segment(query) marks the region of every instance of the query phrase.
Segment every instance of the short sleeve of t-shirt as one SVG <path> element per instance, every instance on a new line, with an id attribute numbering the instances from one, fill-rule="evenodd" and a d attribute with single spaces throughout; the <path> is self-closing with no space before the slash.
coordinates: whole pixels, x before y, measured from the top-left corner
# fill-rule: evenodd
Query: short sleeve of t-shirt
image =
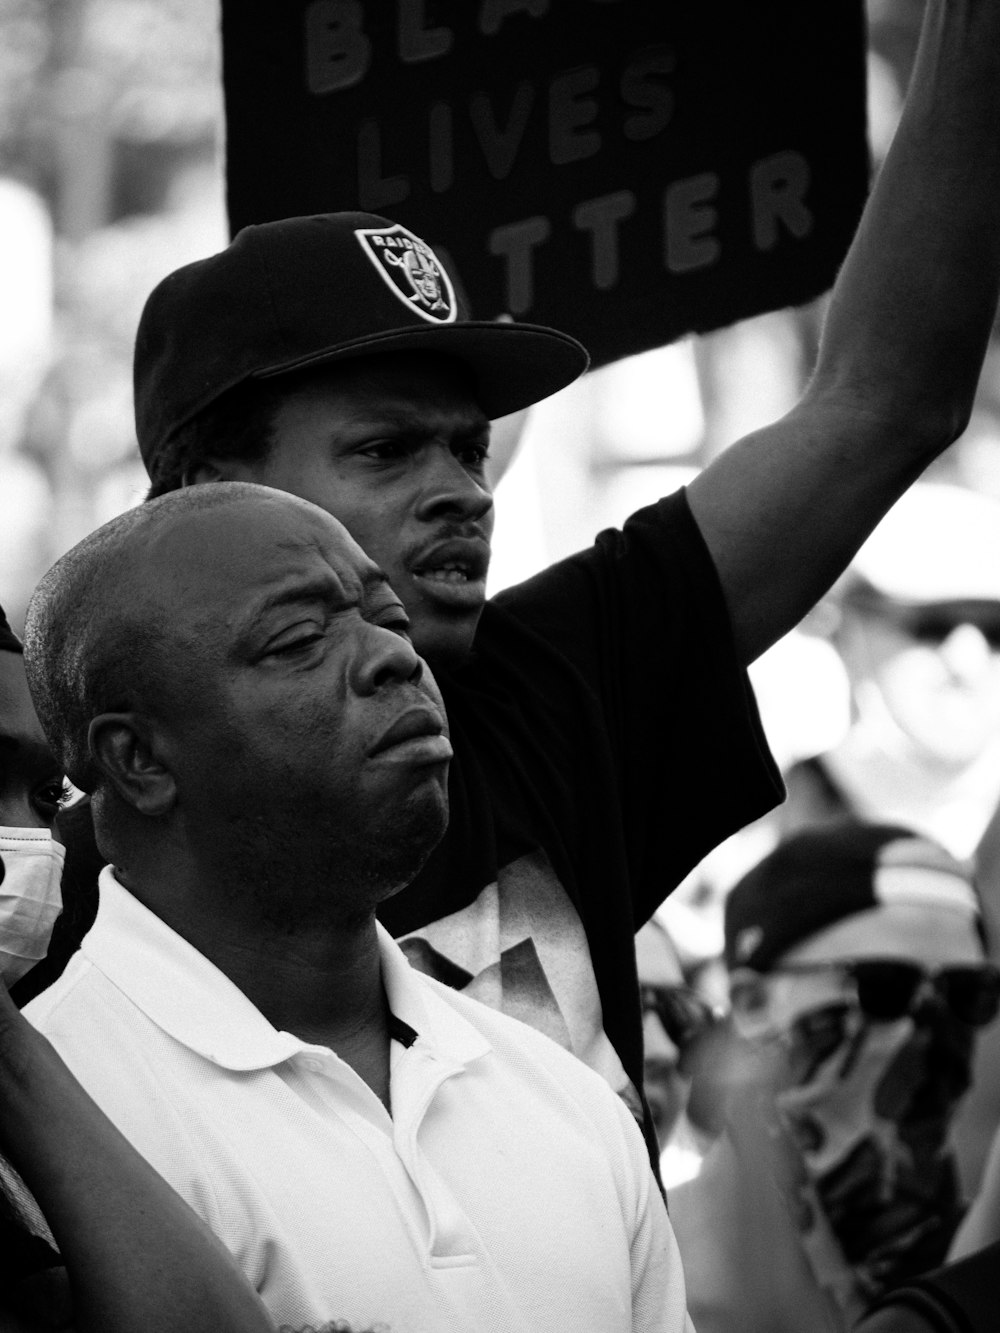
<path id="1" fill-rule="evenodd" d="M 605 722 L 617 775 L 636 927 L 641 924 L 700 859 L 724 838 L 771 808 L 784 795 L 780 776 L 768 749 L 750 683 L 736 656 L 723 592 L 711 557 L 689 508 L 683 490 L 634 513 L 620 530 L 602 531 L 591 548 L 560 561 L 533 578 L 496 596 L 496 607 L 536 633 L 571 663 L 594 693 Z"/>

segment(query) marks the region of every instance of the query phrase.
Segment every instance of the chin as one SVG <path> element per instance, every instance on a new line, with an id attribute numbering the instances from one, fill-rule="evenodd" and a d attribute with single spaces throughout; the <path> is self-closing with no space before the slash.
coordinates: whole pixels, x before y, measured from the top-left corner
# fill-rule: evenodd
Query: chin
<path id="1" fill-rule="evenodd" d="M 448 801 L 446 787 L 428 783 L 423 785 L 404 803 L 395 808 L 391 822 L 371 835 L 370 846 L 379 848 L 378 859 L 382 868 L 381 877 L 386 886 L 383 898 L 389 897 L 402 889 L 414 879 L 444 835 L 448 821 Z"/>

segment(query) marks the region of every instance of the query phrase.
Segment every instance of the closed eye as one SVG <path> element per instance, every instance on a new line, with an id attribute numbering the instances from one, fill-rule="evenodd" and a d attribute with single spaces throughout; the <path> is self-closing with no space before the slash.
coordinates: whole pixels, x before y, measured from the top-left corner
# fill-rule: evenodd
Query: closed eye
<path id="1" fill-rule="evenodd" d="M 310 627 L 309 629 L 291 637 L 281 638 L 267 645 L 263 657 L 286 657 L 307 651 L 314 645 L 323 641 L 324 635 L 318 627 Z"/>
<path id="2" fill-rule="evenodd" d="M 410 639 L 410 621 L 401 607 L 376 617 L 373 622 L 382 628 L 387 629 L 403 638 Z"/>

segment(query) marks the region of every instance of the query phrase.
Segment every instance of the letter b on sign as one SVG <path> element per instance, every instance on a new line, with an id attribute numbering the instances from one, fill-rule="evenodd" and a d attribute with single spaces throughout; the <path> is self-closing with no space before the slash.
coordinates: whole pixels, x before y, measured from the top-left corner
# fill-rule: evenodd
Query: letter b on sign
<path id="1" fill-rule="evenodd" d="M 315 0 L 307 8 L 305 14 L 306 36 L 306 73 L 309 92 L 315 94 L 329 93 L 349 88 L 361 82 L 370 66 L 371 44 L 363 30 L 363 8 L 358 0 Z"/>

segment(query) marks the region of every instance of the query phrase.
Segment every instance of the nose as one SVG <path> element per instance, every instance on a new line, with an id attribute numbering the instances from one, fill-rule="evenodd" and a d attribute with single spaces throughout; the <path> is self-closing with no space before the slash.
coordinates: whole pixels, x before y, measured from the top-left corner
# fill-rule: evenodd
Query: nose
<path id="1" fill-rule="evenodd" d="M 661 1020 L 655 1013 L 647 1012 L 643 1019 L 644 1058 L 647 1064 L 675 1067 L 679 1061 L 680 1051 L 667 1032 Z"/>
<path id="2" fill-rule="evenodd" d="M 445 517 L 452 517 L 474 522 L 479 521 L 492 511 L 493 498 L 487 485 L 473 474 L 452 451 L 448 445 L 442 444 L 427 450 L 417 514 L 424 521 Z"/>
<path id="3" fill-rule="evenodd" d="M 933 978 L 925 976 L 916 990 L 910 1003 L 909 1014 L 918 1025 L 926 1025 L 949 1017 L 950 1011 L 946 999 Z"/>
<path id="4" fill-rule="evenodd" d="M 370 695 L 387 685 L 408 683 L 417 684 L 422 678 L 425 669 L 423 660 L 416 652 L 411 642 L 394 631 L 378 625 L 365 624 L 362 633 L 362 640 L 352 662 L 351 685 L 358 695 Z"/>
<path id="5" fill-rule="evenodd" d="M 989 642 L 977 626 L 966 623 L 956 626 L 942 643 L 939 650 L 941 658 L 954 678 L 958 680 L 973 681 L 979 678 L 989 669 L 992 659 L 992 652 Z"/>

